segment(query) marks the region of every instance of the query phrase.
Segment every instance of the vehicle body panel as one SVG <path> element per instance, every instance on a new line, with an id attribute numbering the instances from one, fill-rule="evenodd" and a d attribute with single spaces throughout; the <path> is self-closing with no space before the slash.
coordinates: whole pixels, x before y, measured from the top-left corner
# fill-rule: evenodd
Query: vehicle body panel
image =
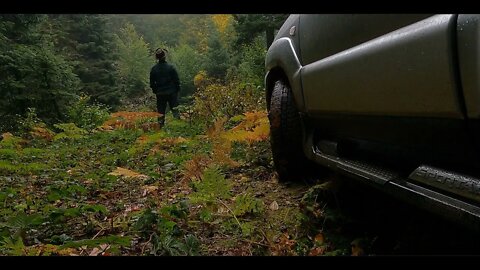
<path id="1" fill-rule="evenodd" d="M 457 32 L 457 42 L 459 62 L 459 69 L 461 77 L 463 93 L 465 98 L 466 108 L 468 118 L 473 119 L 480 119 L 480 49 L 480 17 L 477 13 L 476 15 L 458 15 Z"/>
<path id="2" fill-rule="evenodd" d="M 451 27 L 454 27 L 451 15 L 438 15 L 400 29 L 333 55 L 308 64 L 302 70 L 303 91 L 305 96 L 306 111 L 313 116 L 329 112 L 354 114 L 396 116 L 463 118 L 456 92 L 455 83 L 451 69 L 452 58 L 451 51 Z M 301 44 L 305 44 L 301 38 Z"/>
<path id="3" fill-rule="evenodd" d="M 413 23 L 431 16 L 423 14 L 312 14 L 310 15 L 301 17 L 301 28 L 307 30 L 300 33 L 302 55 L 301 60 L 302 65 L 306 65 L 348 49 Z"/>

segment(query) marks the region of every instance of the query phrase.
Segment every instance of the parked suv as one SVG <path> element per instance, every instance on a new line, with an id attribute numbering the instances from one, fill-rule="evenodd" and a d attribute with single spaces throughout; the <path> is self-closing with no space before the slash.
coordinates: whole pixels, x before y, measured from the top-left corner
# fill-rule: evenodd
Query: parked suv
<path id="1" fill-rule="evenodd" d="M 271 131 L 271 144 L 275 166 L 281 181 L 299 181 L 322 166 L 353 177 L 408 202 L 479 230 L 480 224 L 480 15 L 384 14 L 354 14 L 316 15 L 290 15 L 279 31 L 266 56 L 266 95 Z"/>

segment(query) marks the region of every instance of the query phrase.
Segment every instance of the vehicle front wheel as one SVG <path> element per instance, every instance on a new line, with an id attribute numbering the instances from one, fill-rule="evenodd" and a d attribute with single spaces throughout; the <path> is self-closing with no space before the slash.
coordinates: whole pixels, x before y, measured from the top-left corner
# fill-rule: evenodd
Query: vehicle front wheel
<path id="1" fill-rule="evenodd" d="M 271 97 L 269 114 L 268 115 L 270 123 L 270 139 L 274 165 L 279 177 L 279 181 L 283 182 L 290 181 L 300 181 L 305 179 L 311 171 L 312 167 L 312 162 L 307 159 L 303 153 L 302 138 L 302 131 L 301 120 L 293 98 L 292 92 L 289 86 L 282 79 L 275 82 Z"/>

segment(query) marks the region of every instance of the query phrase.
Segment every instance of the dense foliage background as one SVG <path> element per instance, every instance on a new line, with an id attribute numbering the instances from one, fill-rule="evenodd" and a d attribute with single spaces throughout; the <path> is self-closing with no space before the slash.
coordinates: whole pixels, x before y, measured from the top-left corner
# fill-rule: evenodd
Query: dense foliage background
<path id="1" fill-rule="evenodd" d="M 0 15 L 0 109 L 0 132 L 17 131 L 20 127 L 20 119 L 33 110 L 39 118 L 50 126 L 56 123 L 72 121 L 69 109 L 83 97 L 88 97 L 88 105 L 101 104 L 114 111 L 126 108 L 153 109 L 154 98 L 148 86 L 148 76 L 150 68 L 156 62 L 152 54 L 157 47 L 167 48 L 169 52 L 167 59 L 177 67 L 181 80 L 181 96 L 183 105 L 195 105 L 194 99 L 207 91 L 209 95 L 224 95 L 239 98 L 246 91 L 258 98 L 261 106 L 264 70 L 263 66 L 266 49 L 273 38 L 274 30 L 279 28 L 288 15 L 264 14 L 230 15 L 226 14 L 204 15 L 99 15 L 90 14 L 56 15 L 15 14 L 11 15 Z M 208 88 L 203 84 L 195 85 L 195 76 L 200 80 L 216 82 L 214 88 Z"/>
<path id="2" fill-rule="evenodd" d="M 431 254 L 480 254 L 479 238 L 385 196 L 382 200 L 376 190 L 345 184 L 350 182 L 334 174 L 325 174 L 304 184 L 279 183 L 273 164 L 269 141 L 269 123 L 265 106 L 264 61 L 267 49 L 287 15 L 277 14 L 144 15 L 73 15 L 2 14 L 0 18 L 0 255 L 65 255 L 69 256 L 148 255 L 312 255 Z M 158 46 L 168 49 L 167 60 L 177 67 L 181 81 L 180 120 L 167 114 L 165 127 L 158 128 L 155 98 L 148 86 L 149 70 L 155 63 L 153 53 Z"/>

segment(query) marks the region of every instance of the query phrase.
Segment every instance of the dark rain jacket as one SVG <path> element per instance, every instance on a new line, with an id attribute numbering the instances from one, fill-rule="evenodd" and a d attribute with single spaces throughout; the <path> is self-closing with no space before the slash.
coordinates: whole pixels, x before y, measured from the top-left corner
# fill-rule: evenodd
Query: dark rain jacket
<path id="1" fill-rule="evenodd" d="M 178 74 L 175 68 L 170 64 L 164 61 L 160 61 L 155 65 L 151 68 L 150 77 L 150 86 L 153 92 L 158 95 L 167 95 L 181 91 L 180 90 L 180 84 Z"/>

